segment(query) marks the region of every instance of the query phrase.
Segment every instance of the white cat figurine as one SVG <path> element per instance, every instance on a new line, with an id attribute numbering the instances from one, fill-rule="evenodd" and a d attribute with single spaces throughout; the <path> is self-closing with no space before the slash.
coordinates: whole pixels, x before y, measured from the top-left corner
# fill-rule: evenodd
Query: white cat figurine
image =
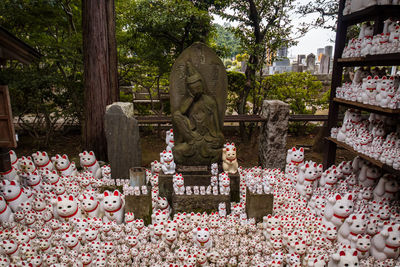
<path id="1" fill-rule="evenodd" d="M 117 190 L 116 190 L 112 193 L 106 190 L 103 194 L 103 198 L 101 204 L 105 214 L 104 219 L 103 217 L 104 222 L 112 221 L 116 221 L 118 225 L 123 222 L 124 209 L 125 203 L 123 195 Z"/>
<path id="2" fill-rule="evenodd" d="M 222 156 L 223 164 L 222 164 L 224 172 L 228 173 L 233 174 L 237 173 L 238 168 L 238 164 L 236 154 L 236 148 L 234 143 L 228 143 L 226 144 L 225 144 L 222 152 Z"/>
<path id="3" fill-rule="evenodd" d="M 83 152 L 79 154 L 80 160 L 80 166 L 86 170 L 91 171 L 96 179 L 100 179 L 101 175 L 101 171 L 100 166 L 95 156 L 93 151 L 88 152 L 86 151 Z"/>
<path id="4" fill-rule="evenodd" d="M 161 153 L 160 154 L 160 159 L 162 166 L 162 170 L 164 174 L 174 174 L 175 172 L 176 165 L 174 161 L 173 155 L 171 151 L 167 151 L 165 150 Z"/>
<path id="5" fill-rule="evenodd" d="M 64 197 L 59 196 L 58 195 L 57 200 L 53 200 L 52 202 L 55 206 L 54 210 L 56 217 L 58 217 L 63 221 L 68 222 L 74 218 L 82 218 L 81 210 L 79 206 L 78 200 L 72 195 L 67 195 L 69 196 L 62 196 Z"/>

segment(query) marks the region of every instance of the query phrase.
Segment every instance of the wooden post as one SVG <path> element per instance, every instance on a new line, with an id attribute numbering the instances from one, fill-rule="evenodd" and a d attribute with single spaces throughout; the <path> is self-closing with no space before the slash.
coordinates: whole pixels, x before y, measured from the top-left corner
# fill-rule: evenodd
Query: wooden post
<path id="1" fill-rule="evenodd" d="M 16 141 L 12 115 L 10 99 L 7 85 L 0 85 L 0 172 L 6 172 L 11 169 L 11 165 L 9 151 L 9 147 L 16 147 Z"/>
<path id="2" fill-rule="evenodd" d="M 339 109 L 339 104 L 333 101 L 336 93 L 336 88 L 341 85 L 342 80 L 342 76 L 343 66 L 337 62 L 337 59 L 341 57 L 345 44 L 347 31 L 347 27 L 342 20 L 344 7 L 345 7 L 345 0 L 340 0 L 338 14 L 338 21 L 336 37 L 335 44 L 335 50 L 334 55 L 332 76 L 331 89 L 328 120 L 327 135 L 330 135 L 330 129 L 336 126 L 337 124 Z M 332 142 L 326 140 L 327 144 L 327 150 L 325 154 L 323 164 L 325 169 L 335 163 L 336 151 L 336 144 Z"/>
<path id="3" fill-rule="evenodd" d="M 84 149 L 94 151 L 98 159 L 107 160 L 107 150 L 106 139 L 104 129 L 104 118 L 106 106 L 118 99 L 116 95 L 117 91 L 117 70 L 114 11 L 114 0 L 82 0 L 83 49 L 84 59 L 84 75 L 85 97 L 85 120 L 83 132 Z"/>

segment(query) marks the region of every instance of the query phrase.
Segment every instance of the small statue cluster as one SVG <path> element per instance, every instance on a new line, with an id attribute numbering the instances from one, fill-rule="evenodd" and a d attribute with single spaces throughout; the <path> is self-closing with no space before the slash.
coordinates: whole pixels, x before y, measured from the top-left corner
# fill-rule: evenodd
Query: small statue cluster
<path id="1" fill-rule="evenodd" d="M 356 74 L 354 79 L 352 83 L 346 83 L 336 89 L 336 97 L 350 101 L 354 101 L 366 104 L 378 106 L 383 107 L 381 108 L 398 109 L 400 106 L 400 92 L 393 76 L 391 77 L 383 76 L 382 78 L 369 76 L 365 77 L 360 80 L 359 75 L 365 70 L 359 69 Z"/>
<path id="2" fill-rule="evenodd" d="M 342 58 L 364 57 L 370 55 L 389 54 L 396 53 L 400 52 L 399 41 L 400 31 L 400 27 L 397 22 L 389 19 L 385 21 L 384 29 L 382 33 L 373 36 L 374 27 L 369 24 L 362 24 L 360 32 L 358 38 L 352 38 L 344 49 L 342 54 Z"/>
<path id="3" fill-rule="evenodd" d="M 147 195 L 148 193 L 148 189 L 146 185 L 140 186 L 135 186 L 133 187 L 129 185 L 124 185 L 123 187 L 123 191 L 124 195 L 135 195 L 133 196 Z"/>
<path id="4" fill-rule="evenodd" d="M 396 129 L 396 124 L 394 123 L 392 118 L 377 114 L 371 113 L 368 120 L 362 120 L 360 111 L 350 109 L 346 111 L 342 127 L 331 129 L 331 137 L 332 137 L 351 146 L 355 150 L 394 168 L 400 171 L 400 146 L 399 129 Z"/>
<path id="5" fill-rule="evenodd" d="M 218 194 L 225 195 L 230 195 L 230 179 L 227 173 L 224 172 L 218 175 L 218 170 L 216 172 L 214 171 L 217 175 L 211 177 L 210 186 L 184 186 L 184 178 L 181 174 L 177 173 L 173 175 L 173 183 L 174 193 L 177 195 L 185 195 L 183 194 L 190 195 L 218 195 Z"/>
<path id="6" fill-rule="evenodd" d="M 246 192 L 246 187 L 252 194 L 268 194 L 272 193 L 271 189 L 274 184 L 274 179 L 275 173 L 277 169 L 274 170 L 268 169 L 263 170 L 261 167 L 255 167 L 247 169 L 240 169 L 239 172 L 241 176 L 241 183 L 240 187 L 241 191 L 241 195 L 245 198 Z"/>

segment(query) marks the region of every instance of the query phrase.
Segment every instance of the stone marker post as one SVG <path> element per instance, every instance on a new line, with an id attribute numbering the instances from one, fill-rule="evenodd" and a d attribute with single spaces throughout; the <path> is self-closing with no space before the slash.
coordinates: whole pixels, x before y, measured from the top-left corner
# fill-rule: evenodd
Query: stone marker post
<path id="1" fill-rule="evenodd" d="M 286 141 L 288 128 L 289 112 L 289 106 L 288 104 L 278 100 L 264 100 L 262 108 L 262 117 L 266 119 L 266 121 L 262 123 L 259 138 L 259 162 L 263 168 L 279 168 L 284 169 L 286 162 L 286 155 L 287 151 L 286 146 Z"/>
<path id="2" fill-rule="evenodd" d="M 129 169 L 132 167 L 139 167 L 141 164 L 141 150 L 138 123 L 133 114 L 133 103 L 121 102 L 116 102 L 106 107 L 105 122 L 105 130 L 107 141 L 108 158 L 111 165 L 112 174 L 112 178 L 121 178 L 128 179 L 130 176 Z"/>

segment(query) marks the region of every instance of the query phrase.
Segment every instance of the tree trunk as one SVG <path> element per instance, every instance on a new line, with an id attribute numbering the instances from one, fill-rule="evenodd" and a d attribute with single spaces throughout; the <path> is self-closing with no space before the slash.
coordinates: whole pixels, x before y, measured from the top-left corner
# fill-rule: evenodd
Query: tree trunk
<path id="1" fill-rule="evenodd" d="M 107 160 L 107 150 L 106 139 L 104 129 L 104 118 L 106 106 L 110 104 L 117 99 L 116 94 L 117 79 L 116 56 L 115 25 L 114 19 L 110 19 L 114 14 L 114 10 L 107 10 L 114 7 L 114 0 L 82 0 L 82 16 L 83 38 L 84 72 L 85 102 L 85 120 L 83 134 L 84 148 L 87 150 L 93 150 L 99 160 Z"/>
<path id="2" fill-rule="evenodd" d="M 240 114 L 244 114 L 246 113 L 246 109 L 247 99 L 252 89 L 254 88 L 255 84 L 256 71 L 256 67 L 258 63 L 258 57 L 255 55 L 250 55 L 248 63 L 245 72 L 246 78 L 246 82 L 244 88 L 239 97 L 240 97 L 240 103 L 238 113 Z M 242 141 L 248 141 L 245 123 L 241 122 L 239 125 L 239 128 Z"/>
<path id="3" fill-rule="evenodd" d="M 107 4 L 106 8 L 107 16 L 107 24 L 109 48 L 109 55 L 110 69 L 109 73 L 112 97 L 112 102 L 116 102 L 119 101 L 119 96 L 118 75 L 117 54 L 116 31 L 116 27 L 115 20 L 116 22 L 115 13 L 115 9 L 114 0 L 106 0 Z"/>

